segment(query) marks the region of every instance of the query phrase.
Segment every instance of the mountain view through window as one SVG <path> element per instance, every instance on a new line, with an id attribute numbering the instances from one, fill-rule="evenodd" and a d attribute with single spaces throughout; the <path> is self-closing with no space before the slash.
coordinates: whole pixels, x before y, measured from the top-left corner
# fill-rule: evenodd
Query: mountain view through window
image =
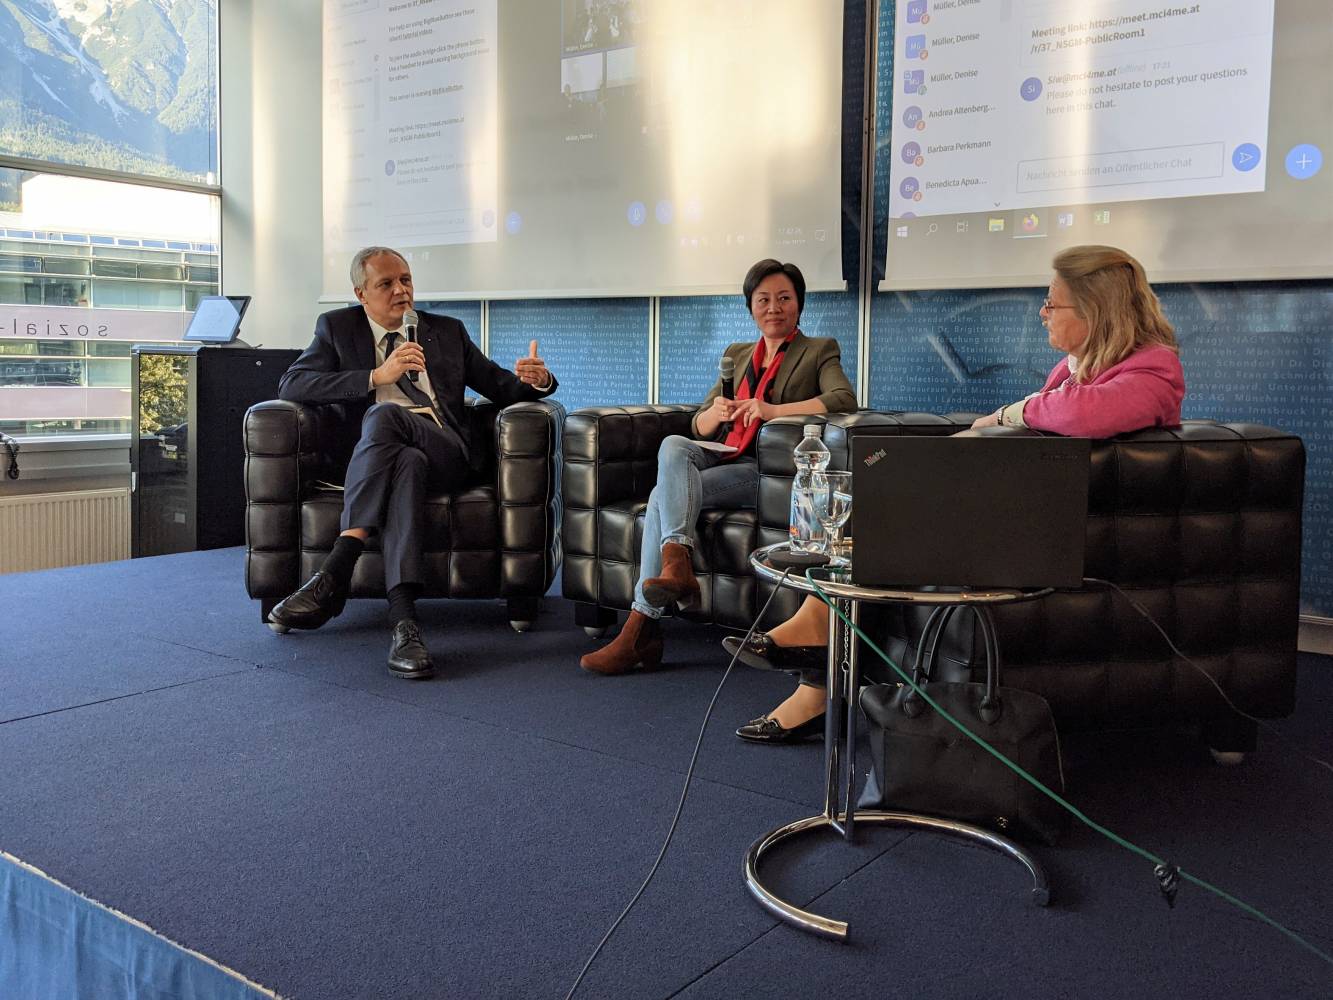
<path id="1" fill-rule="evenodd" d="M 13 435 L 129 432 L 132 343 L 178 340 L 199 298 L 219 291 L 218 93 L 216 0 L 0 0 L 0 239 L 0 431 Z"/>
<path id="2" fill-rule="evenodd" d="M 0 150 L 11 156 L 203 183 L 216 183 L 218 166 L 217 113 L 217 0 L 1 0 L 0 5 L 0 46 L 6 57 L 0 64 Z"/>

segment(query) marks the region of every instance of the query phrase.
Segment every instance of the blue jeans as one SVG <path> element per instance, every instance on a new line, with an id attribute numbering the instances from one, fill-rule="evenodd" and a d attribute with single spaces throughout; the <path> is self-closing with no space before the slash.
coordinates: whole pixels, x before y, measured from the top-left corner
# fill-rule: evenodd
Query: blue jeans
<path id="1" fill-rule="evenodd" d="M 640 575 L 636 585 L 633 609 L 653 619 L 660 618 L 663 610 L 645 603 L 643 581 L 661 574 L 661 546 L 670 541 L 693 549 L 695 526 L 702 508 L 752 509 L 756 506 L 758 475 L 756 460 L 748 455 L 726 461 L 718 452 L 705 449 L 684 435 L 667 436 L 659 448 L 657 482 L 649 497 L 642 538 Z"/>

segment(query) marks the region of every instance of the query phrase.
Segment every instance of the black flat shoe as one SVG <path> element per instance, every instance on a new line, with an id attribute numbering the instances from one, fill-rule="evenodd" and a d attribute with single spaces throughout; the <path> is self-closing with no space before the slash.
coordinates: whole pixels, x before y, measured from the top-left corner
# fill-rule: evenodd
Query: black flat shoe
<path id="1" fill-rule="evenodd" d="M 743 641 L 742 637 L 728 636 L 722 639 L 722 644 L 727 653 L 749 666 L 759 669 L 800 673 L 825 670 L 827 665 L 828 645 L 808 646 L 783 646 L 778 644 L 766 633 L 759 632 L 753 634 L 748 641 Z"/>
<path id="2" fill-rule="evenodd" d="M 339 585 L 329 574 L 321 570 L 316 572 L 304 585 L 273 608 L 268 615 L 269 621 L 290 629 L 315 630 L 343 611 L 348 595 L 348 587 Z"/>
<path id="3" fill-rule="evenodd" d="M 825 715 L 822 713 L 791 729 L 785 729 L 773 718 L 765 716 L 752 720 L 736 730 L 736 735 L 743 740 L 759 743 L 779 744 L 796 743 L 814 736 L 823 736 L 825 728 Z"/>
<path id="4" fill-rule="evenodd" d="M 404 619 L 394 626 L 388 660 L 388 670 L 391 675 L 408 679 L 425 679 L 433 676 L 435 671 L 429 652 L 425 645 L 418 623 L 411 619 Z"/>

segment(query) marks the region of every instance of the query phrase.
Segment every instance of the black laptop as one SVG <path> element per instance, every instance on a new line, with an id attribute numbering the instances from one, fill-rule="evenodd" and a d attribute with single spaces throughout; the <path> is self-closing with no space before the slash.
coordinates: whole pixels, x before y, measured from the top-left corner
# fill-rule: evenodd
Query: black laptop
<path id="1" fill-rule="evenodd" d="M 1089 439 L 1045 437 L 914 437 L 859 435 L 853 439 L 852 582 L 868 586 L 930 586 L 984 588 L 1080 587 L 1083 578 L 1090 447 Z"/>

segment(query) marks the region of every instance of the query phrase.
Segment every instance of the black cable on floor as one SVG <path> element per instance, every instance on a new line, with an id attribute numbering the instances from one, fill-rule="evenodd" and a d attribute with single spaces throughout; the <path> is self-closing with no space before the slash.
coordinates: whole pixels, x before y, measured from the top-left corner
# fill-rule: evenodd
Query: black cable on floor
<path id="1" fill-rule="evenodd" d="M 1106 587 L 1115 591 L 1160 634 L 1174 655 L 1191 667 L 1211 685 L 1231 710 L 1246 719 L 1253 722 L 1270 734 L 1287 743 L 1315 764 L 1333 773 L 1333 764 L 1315 755 L 1297 741 L 1288 736 L 1267 721 L 1247 713 L 1236 705 L 1221 686 L 1209 673 L 1187 656 L 1177 647 L 1163 627 L 1154 619 L 1148 610 L 1114 582 L 1098 578 L 1084 578 L 1084 582 Z"/>
<path id="2" fill-rule="evenodd" d="M 703 719 L 685 778 L 679 801 L 666 836 L 658 855 L 643 883 L 594 949 L 564 999 L 571 1000 L 597 956 L 643 894 L 659 868 L 674 836 L 688 793 L 706 729 L 716 702 L 739 656 L 740 649 L 733 655 L 709 703 Z M 741 649 L 750 638 L 790 573 L 788 568 L 775 585 L 769 597 L 746 632 Z"/>

